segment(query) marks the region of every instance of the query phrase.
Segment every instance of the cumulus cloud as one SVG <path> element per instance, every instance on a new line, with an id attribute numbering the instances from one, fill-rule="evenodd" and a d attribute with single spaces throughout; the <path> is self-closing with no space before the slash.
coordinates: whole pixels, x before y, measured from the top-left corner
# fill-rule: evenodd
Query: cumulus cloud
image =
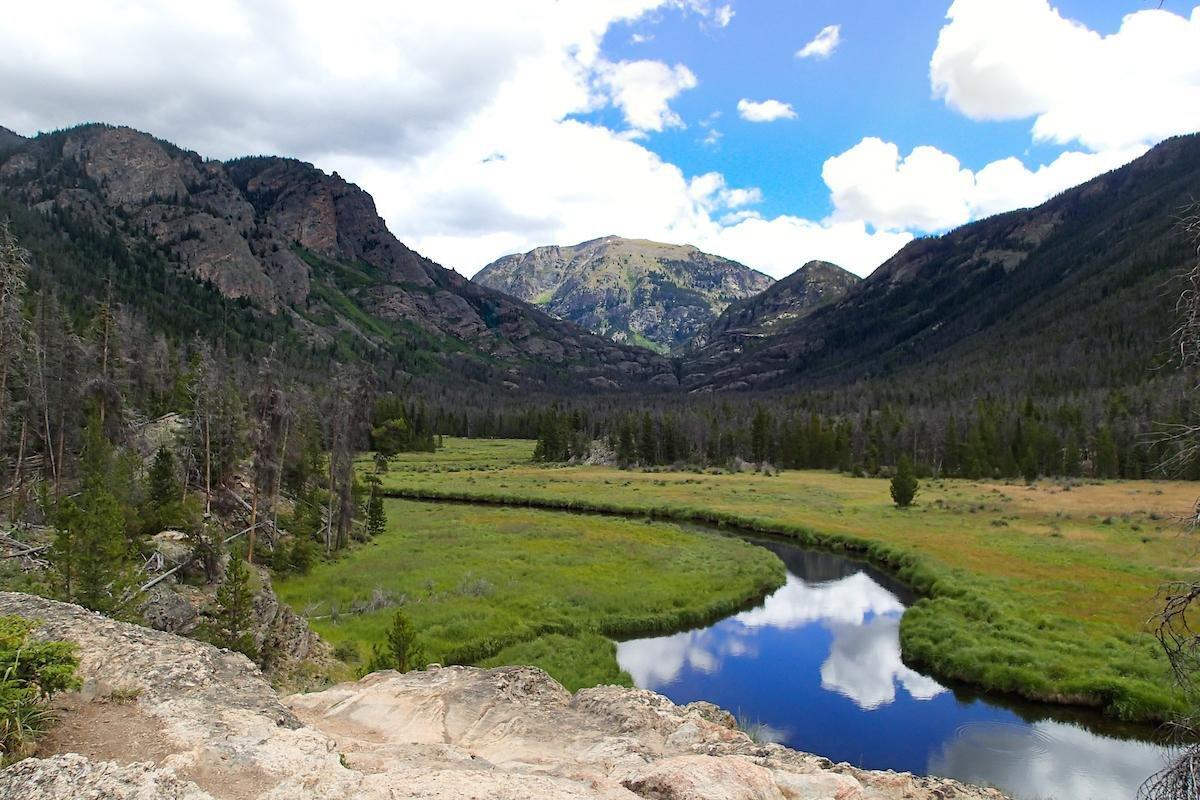
<path id="1" fill-rule="evenodd" d="M 1118 31 L 1106 37 L 1064 16 L 1046 0 L 954 0 L 929 65 L 933 91 L 951 107 L 976 120 L 1034 119 L 1032 131 L 1036 140 L 1065 144 L 1076 142 L 1092 151 L 1117 150 L 1200 129 L 1200 5 L 1187 17 L 1159 9 L 1140 10 L 1125 16 Z"/>
<path id="2" fill-rule="evenodd" d="M 824 59 L 832 55 L 841 42 L 840 25 L 834 24 L 825 27 L 809 42 L 794 54 L 798 58 L 811 58 Z"/>
<path id="3" fill-rule="evenodd" d="M 751 122 L 769 122 L 781 119 L 794 119 L 797 115 L 791 105 L 774 99 L 769 99 L 759 102 L 743 98 L 738 101 L 737 108 L 739 115 L 744 119 Z"/>
<path id="4" fill-rule="evenodd" d="M 658 61 L 640 60 L 601 64 L 597 82 L 609 92 L 613 103 L 622 110 L 625 120 L 631 128 L 641 131 L 661 131 L 669 127 L 684 127 L 683 121 L 670 107 L 669 102 L 682 92 L 698 85 L 697 77 L 684 65 L 678 64 L 673 67 Z"/>
<path id="5" fill-rule="evenodd" d="M 734 17 L 735 12 L 731 5 L 724 5 L 717 8 L 714 12 L 713 18 L 716 25 L 723 28 L 728 26 Z"/>
<path id="6" fill-rule="evenodd" d="M 848 150 L 825 161 L 822 174 L 830 190 L 836 220 L 862 220 L 879 229 L 930 232 L 946 230 L 976 218 L 1016 208 L 1035 205 L 1068 188 L 1124 164 L 1146 151 L 1142 145 L 1099 153 L 1067 152 L 1033 171 L 1013 157 L 989 163 L 977 172 L 963 167 L 955 157 L 931 146 L 919 146 L 903 157 L 897 145 L 869 136 Z"/>
<path id="7" fill-rule="evenodd" d="M 600 52 L 604 35 L 620 22 L 650 23 L 663 12 L 693 14 L 705 25 L 728 23 L 733 8 L 697 0 L 615 0 L 604 4 L 527 0 L 501 4 L 472 0 L 397 9 L 363 0 L 345 0 L 337 9 L 275 1 L 219 0 L 201 10 L 130 0 L 121 16 L 81 0 L 21 5 L 12 8 L 0 33 L 0 123 L 27 134 L 93 119 L 134 126 L 216 158 L 267 152 L 300 157 L 357 182 L 372 193 L 395 235 L 424 254 L 469 274 L 500 255 L 550 243 L 572 243 L 611 233 L 693 244 L 782 277 L 812 257 L 826 259 L 865 275 L 918 233 L 973 215 L 1030 203 L 1118 163 L 1126 154 L 1068 154 L 1034 171 L 1009 158 L 972 173 L 932 148 L 904 156 L 884 143 L 852 147 L 828 168 L 832 213 L 828 219 L 763 215 L 759 188 L 727 185 L 720 173 L 688 175 L 644 146 L 637 137 L 685 125 L 671 103 L 699 82 L 687 65 L 645 60 L 610 62 Z M 697 139 L 715 146 L 720 138 L 716 114 L 696 121 Z M 605 107 L 617 108 L 627 128 L 615 131 L 586 115 Z M 816 39 L 832 52 L 838 37 L 833 25 Z M 757 113 L 782 111 L 766 101 L 752 104 Z M 928 186 L 940 186 L 948 196 L 934 197 Z"/>

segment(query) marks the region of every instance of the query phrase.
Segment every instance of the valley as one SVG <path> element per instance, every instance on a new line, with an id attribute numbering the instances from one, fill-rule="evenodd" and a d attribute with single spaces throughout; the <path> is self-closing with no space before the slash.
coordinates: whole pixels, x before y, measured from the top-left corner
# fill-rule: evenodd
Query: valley
<path id="1" fill-rule="evenodd" d="M 897 511 L 888 501 L 886 482 L 819 472 L 628 471 L 599 466 L 544 466 L 530 463 L 532 441 L 446 439 L 438 452 L 398 456 L 381 478 L 388 503 L 396 529 L 307 576 L 282 580 L 278 591 L 329 640 L 358 648 L 357 662 L 387 627 L 392 608 L 354 610 L 383 593 L 412 616 L 431 660 L 484 665 L 526 664 L 541 667 L 571 690 L 607 682 L 653 688 L 680 702 L 713 697 L 739 714 L 744 729 L 803 750 L 820 744 L 836 760 L 997 785 L 1023 800 L 1077 789 L 1101 794 L 1131 792 L 1161 760 L 1154 725 L 1173 710 L 1174 694 L 1165 663 L 1143 623 L 1154 612 L 1153 587 L 1188 574 L 1172 561 L 1178 533 L 1170 511 L 1193 496 L 1191 483 L 1158 481 L 998 483 L 945 480 L 928 483 L 916 507 Z M 887 734 L 871 737 L 880 722 L 926 732 L 899 749 Z M 1108 754 L 1083 770 L 1069 766 L 1076 752 Z M 993 748 L 1001 745 L 1023 761 L 995 761 Z M 776 556 L 787 566 L 786 587 L 769 564 Z M 1033 762 L 1048 770 L 1024 771 Z"/>

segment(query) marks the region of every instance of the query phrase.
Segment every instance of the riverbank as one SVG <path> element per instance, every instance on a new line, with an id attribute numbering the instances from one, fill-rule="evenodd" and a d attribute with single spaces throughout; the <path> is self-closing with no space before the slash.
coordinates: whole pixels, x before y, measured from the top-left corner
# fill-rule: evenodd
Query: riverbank
<path id="1" fill-rule="evenodd" d="M 573 510 L 585 510 L 732 526 L 790 537 L 803 544 L 857 553 L 890 570 L 923 596 L 904 616 L 900 633 L 905 661 L 938 676 L 1036 700 L 1096 707 L 1113 718 L 1154 722 L 1171 714 L 1180 703 L 1156 642 L 1146 629 L 1161 583 L 1190 574 L 1179 532 L 1170 521 L 1173 512 L 1191 507 L 1196 489 L 1193 484 L 1166 482 L 1044 483 L 1034 487 L 941 480 L 924 486 L 914 509 L 898 510 L 891 505 L 885 481 L 819 472 L 786 472 L 778 476 L 624 471 L 606 467 L 546 467 L 512 462 L 517 443 L 504 445 L 505 461 L 467 458 L 475 443 L 449 439 L 446 451 L 394 465 L 383 482 L 393 496 L 451 499 Z"/>
<path id="2" fill-rule="evenodd" d="M 528 664 L 541 667 L 571 690 L 601 684 L 632 685 L 617 665 L 612 637 L 660 633 L 708 623 L 756 602 L 784 582 L 784 566 L 774 554 L 736 539 L 685 530 L 676 525 L 615 518 L 586 518 L 547 511 L 388 500 L 388 531 L 335 561 L 317 565 L 310 574 L 276 582 L 278 596 L 308 616 L 314 629 L 352 660 L 366 661 L 372 643 L 381 643 L 396 607 L 402 607 L 414 622 L 427 662 L 470 664 Z"/>

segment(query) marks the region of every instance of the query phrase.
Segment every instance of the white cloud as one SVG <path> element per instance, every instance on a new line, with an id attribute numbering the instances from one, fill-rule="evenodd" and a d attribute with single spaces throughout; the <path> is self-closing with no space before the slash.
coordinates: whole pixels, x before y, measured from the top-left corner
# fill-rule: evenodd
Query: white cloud
<path id="1" fill-rule="evenodd" d="M 822 176 L 830 190 L 836 218 L 863 220 L 878 228 L 935 230 L 948 228 L 965 222 L 969 217 L 968 197 L 973 181 L 970 171 L 963 169 L 954 157 L 928 146 L 916 147 L 908 157 L 901 158 L 897 145 L 869 136 L 843 153 L 824 162 Z"/>
<path id="2" fill-rule="evenodd" d="M 825 59 L 832 55 L 841 42 L 840 25 L 834 24 L 825 27 L 808 43 L 795 53 L 796 58 L 810 58 Z"/>
<path id="3" fill-rule="evenodd" d="M 697 78 L 686 66 L 679 64 L 672 67 L 658 61 L 640 60 L 601 64 L 597 82 L 609 92 L 613 103 L 621 109 L 628 124 L 638 131 L 661 131 L 669 127 L 684 127 L 683 121 L 668 105 L 681 92 L 698 86 Z"/>
<path id="4" fill-rule="evenodd" d="M 794 119 L 797 115 L 791 105 L 774 99 L 769 99 L 759 102 L 743 98 L 738 101 L 737 108 L 739 115 L 744 119 L 751 122 L 769 122 L 781 119 Z"/>
<path id="5" fill-rule="evenodd" d="M 1125 16 L 1117 33 L 1105 36 L 1066 18 L 1046 0 L 955 0 L 947 14 L 949 22 L 941 29 L 930 67 L 933 90 L 951 107 L 975 120 L 1005 120 L 1034 118 L 1033 133 L 1036 140 L 1065 144 L 1076 142 L 1093 151 L 1118 150 L 1139 144 L 1150 144 L 1168 136 L 1200 130 L 1200 5 L 1187 17 L 1157 9 L 1140 10 Z"/>
<path id="6" fill-rule="evenodd" d="M 915 237 L 907 231 L 871 231 L 863 221 L 817 221 L 784 214 L 770 219 L 741 215 L 722 219 L 732 224 L 725 226 L 714 225 L 692 237 L 691 241 L 705 251 L 720 254 L 761 270 L 777 278 L 786 276 L 808 261 L 818 259 L 832 262 L 860 275 L 866 275 Z"/>
<path id="7" fill-rule="evenodd" d="M 723 5 L 715 10 L 714 15 L 714 21 L 718 26 L 723 28 L 728 26 L 731 22 L 735 14 L 735 12 L 731 5 Z"/>
<path id="8" fill-rule="evenodd" d="M 125 14 L 113 15 L 96 3 L 20 4 L 12 9 L 0 34 L 0 123 L 26 134 L 94 119 L 135 126 L 217 158 L 267 152 L 300 157 L 357 182 L 374 195 L 379 209 L 399 239 L 436 260 L 469 274 L 500 255 L 550 243 L 572 243 L 611 233 L 692 244 L 782 277 L 813 257 L 829 260 L 865 275 L 919 232 L 1017 204 L 1027 205 L 1128 158 L 1128 151 L 1070 153 L 1034 171 L 1009 158 L 972 173 L 932 147 L 902 157 L 884 142 L 852 148 L 827 167 L 834 214 L 823 220 L 764 215 L 756 187 L 730 187 L 719 173 L 690 176 L 644 147 L 636 138 L 684 123 L 670 103 L 698 82 L 688 66 L 649 61 L 608 62 L 601 55 L 602 37 L 619 21 L 651 20 L 665 9 L 693 14 L 712 26 L 725 19 L 722 7 L 693 0 L 615 0 L 604 4 L 522 0 L 504 4 L 467 0 L 398 9 L 361 0 L 346 0 L 337 9 L 278 1 L 219 0 L 201 10 L 168 8 L 151 0 L 130 0 Z M 575 117 L 612 104 L 630 128 L 619 132 Z M 714 146 L 720 137 L 715 114 L 697 121 L 697 138 Z"/>
<path id="9" fill-rule="evenodd" d="M 821 174 L 830 190 L 836 220 L 863 220 L 878 229 L 934 232 L 949 229 L 973 219 L 1016 208 L 1035 205 L 1064 190 L 1124 164 L 1142 154 L 1146 148 L 1140 145 L 1099 153 L 1066 152 L 1049 164 L 1030 170 L 1014 157 L 991 162 L 977 172 L 963 167 L 955 157 L 931 146 L 919 146 L 903 158 L 897 145 L 870 136 L 843 153 L 826 160 Z"/>

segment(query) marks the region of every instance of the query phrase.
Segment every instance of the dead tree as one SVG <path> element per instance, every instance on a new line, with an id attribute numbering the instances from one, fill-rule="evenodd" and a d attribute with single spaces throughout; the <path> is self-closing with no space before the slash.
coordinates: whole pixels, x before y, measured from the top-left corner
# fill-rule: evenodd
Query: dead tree
<path id="1" fill-rule="evenodd" d="M 1138 796 L 1143 800 L 1192 800 L 1200 795 L 1200 718 L 1196 711 L 1200 706 L 1200 632 L 1193 624 L 1200 607 L 1200 581 L 1170 583 L 1162 589 L 1163 609 L 1151 622 L 1179 684 L 1186 695 L 1191 712 L 1174 721 L 1174 732 L 1181 746 L 1170 764 L 1142 786 Z M 1177 304 L 1178 322 L 1172 336 L 1180 366 L 1192 368 L 1200 365 L 1200 203 L 1184 213 L 1180 226 L 1194 243 L 1196 257 L 1182 276 L 1183 285 Z M 1200 452 L 1200 422 L 1190 422 L 1167 428 L 1157 440 L 1173 449 L 1163 465 L 1169 469 L 1188 463 Z M 1200 528 L 1200 498 L 1184 518 L 1184 529 L 1190 534 Z"/>

